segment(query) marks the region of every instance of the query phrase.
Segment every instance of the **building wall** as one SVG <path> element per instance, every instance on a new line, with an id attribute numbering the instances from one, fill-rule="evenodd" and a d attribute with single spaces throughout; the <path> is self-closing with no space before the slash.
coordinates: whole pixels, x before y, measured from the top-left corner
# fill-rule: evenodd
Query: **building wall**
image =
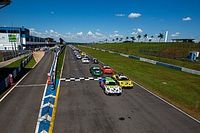
<path id="1" fill-rule="evenodd" d="M 21 38 L 19 33 L 0 33 L 0 50 L 15 50 L 15 47 L 17 51 L 19 47 L 20 47 L 21 43 Z M 13 35 L 16 36 L 16 42 L 10 42 L 9 35 Z"/>

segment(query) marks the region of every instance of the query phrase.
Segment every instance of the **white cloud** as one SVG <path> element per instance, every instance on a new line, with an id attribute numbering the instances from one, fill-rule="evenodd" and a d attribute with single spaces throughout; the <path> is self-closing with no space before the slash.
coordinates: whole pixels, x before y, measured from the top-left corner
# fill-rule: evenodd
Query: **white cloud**
<path id="1" fill-rule="evenodd" d="M 177 32 L 171 35 L 172 37 L 176 37 L 180 35 L 180 32 Z"/>
<path id="2" fill-rule="evenodd" d="M 120 17 L 124 17 L 125 15 L 126 14 L 118 13 L 120 14 L 115 14 L 115 16 Z"/>
<path id="3" fill-rule="evenodd" d="M 95 32 L 95 35 L 100 37 L 104 35 L 98 32 Z"/>
<path id="4" fill-rule="evenodd" d="M 130 33 L 133 35 L 137 35 L 139 33 L 135 32 Z"/>
<path id="5" fill-rule="evenodd" d="M 139 13 L 130 13 L 128 16 L 128 18 L 132 19 L 137 18 L 143 15 Z"/>
<path id="6" fill-rule="evenodd" d="M 114 31 L 115 34 L 119 33 L 119 31 L 115 30 L 117 31 Z"/>
<path id="7" fill-rule="evenodd" d="M 138 33 L 142 33 L 144 31 L 142 29 L 138 28 L 137 31 Z"/>
<path id="8" fill-rule="evenodd" d="M 79 36 L 83 35 L 83 32 L 82 32 L 75 33 Z"/>
<path id="9" fill-rule="evenodd" d="M 181 19 L 184 21 L 191 21 L 193 19 L 190 17 L 185 17 Z"/>
<path id="10" fill-rule="evenodd" d="M 87 35 L 89 36 L 93 36 L 94 34 L 90 31 L 88 31 Z"/>
<path id="11" fill-rule="evenodd" d="M 130 34 L 135 35 L 137 35 L 143 32 L 144 31 L 140 28 L 135 29 L 137 28 L 132 29 L 135 30 Z"/>
<path id="12" fill-rule="evenodd" d="M 54 33 L 54 30 L 50 29 L 50 33 Z"/>

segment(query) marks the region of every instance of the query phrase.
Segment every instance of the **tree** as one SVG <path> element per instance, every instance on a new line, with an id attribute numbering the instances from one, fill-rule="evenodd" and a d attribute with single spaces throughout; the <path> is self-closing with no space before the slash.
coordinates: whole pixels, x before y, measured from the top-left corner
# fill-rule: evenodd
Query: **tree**
<path id="1" fill-rule="evenodd" d="M 126 40 L 130 39 L 128 38 L 130 37 L 126 37 Z"/>
<path id="2" fill-rule="evenodd" d="M 144 36 L 144 41 L 146 41 L 148 36 L 149 35 L 145 34 L 144 34 L 143 38 Z"/>
<path id="3" fill-rule="evenodd" d="M 154 37 L 153 34 L 149 40 L 150 43 L 153 39 Z"/>
<path id="4" fill-rule="evenodd" d="M 134 36 L 129 38 L 133 39 L 132 40 L 133 43 L 135 40 L 136 40 Z"/>
<path id="5" fill-rule="evenodd" d="M 118 36 L 115 40 L 118 41 L 119 40 Z"/>
<path id="6" fill-rule="evenodd" d="M 122 41 L 124 39 L 122 38 L 121 37 L 119 41 Z"/>
<path id="7" fill-rule="evenodd" d="M 116 39 L 112 39 L 113 43 L 115 40 Z"/>
<path id="8" fill-rule="evenodd" d="M 138 43 L 141 38 L 141 35 L 137 35 Z"/>
<path id="9" fill-rule="evenodd" d="M 165 38 L 164 37 L 164 34 L 160 33 L 158 36 L 159 40 L 160 43 L 161 39 Z"/>

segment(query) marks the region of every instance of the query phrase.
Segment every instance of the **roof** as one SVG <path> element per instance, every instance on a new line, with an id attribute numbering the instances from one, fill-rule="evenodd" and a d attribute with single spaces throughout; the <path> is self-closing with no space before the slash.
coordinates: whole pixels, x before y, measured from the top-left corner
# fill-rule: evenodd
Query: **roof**
<path id="1" fill-rule="evenodd" d="M 100 67 L 98 66 L 95 66 L 91 68 L 95 69 L 100 69 Z"/>
<path id="2" fill-rule="evenodd" d="M 29 30 L 27 28 L 21 27 L 0 27 L 0 30 L 20 30 L 24 29 Z"/>
<path id="3" fill-rule="evenodd" d="M 119 79 L 128 79 L 128 77 L 121 75 L 123 76 L 119 76 Z"/>
<path id="4" fill-rule="evenodd" d="M 115 82 L 114 79 L 113 79 L 110 77 L 105 77 L 106 81 L 111 82 Z"/>

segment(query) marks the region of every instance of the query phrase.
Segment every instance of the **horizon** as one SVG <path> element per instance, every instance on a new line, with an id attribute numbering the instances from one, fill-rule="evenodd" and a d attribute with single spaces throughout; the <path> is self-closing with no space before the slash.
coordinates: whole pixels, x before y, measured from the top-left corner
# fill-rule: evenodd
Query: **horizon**
<path id="1" fill-rule="evenodd" d="M 124 38 L 134 36 L 147 34 L 149 40 L 153 35 L 154 37 L 153 41 L 159 41 L 154 39 L 161 33 L 169 32 L 169 36 L 168 41 L 172 39 L 183 38 L 194 39 L 198 42 L 200 39 L 200 33 L 198 24 L 200 23 L 200 18 L 198 13 L 200 10 L 198 7 L 200 1 L 196 0 L 186 1 L 188 0 L 169 0 L 168 2 L 155 0 L 151 1 L 145 0 L 130 0 L 124 1 L 120 0 L 116 1 L 112 0 L 108 1 L 104 0 L 95 2 L 90 0 L 80 1 L 82 0 L 68 1 L 61 0 L 55 1 L 46 1 L 32 0 L 28 2 L 24 0 L 15 0 L 8 6 L 0 10 L 1 21 L 0 26 L 17 27 L 23 27 L 30 29 L 31 35 L 43 37 L 52 37 L 57 40 L 61 37 L 67 42 L 96 42 L 108 40 L 112 41 L 113 38 Z M 48 5 L 45 3 L 48 2 Z"/>

